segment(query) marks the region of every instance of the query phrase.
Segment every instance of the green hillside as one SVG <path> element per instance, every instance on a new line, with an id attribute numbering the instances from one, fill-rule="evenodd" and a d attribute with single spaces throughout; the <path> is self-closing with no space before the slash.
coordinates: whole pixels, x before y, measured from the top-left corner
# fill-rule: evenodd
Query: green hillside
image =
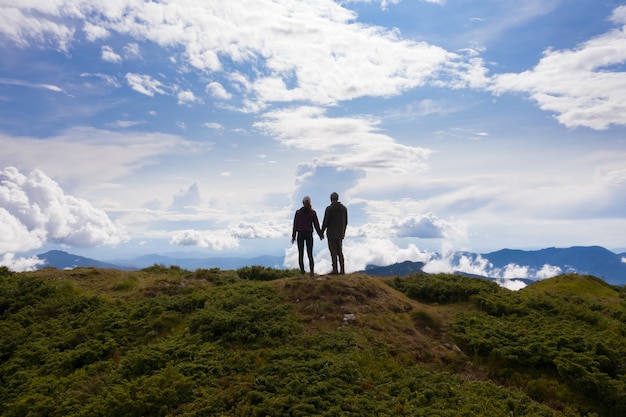
<path id="1" fill-rule="evenodd" d="M 404 278 L 380 278 L 357 274 L 310 279 L 301 277 L 295 272 L 252 266 L 229 272 L 216 269 L 190 271 L 158 265 L 139 271 L 80 268 L 69 271 L 50 269 L 18 274 L 0 267 L 0 416 L 445 416 L 626 416 L 626 308 L 624 288 L 610 286 L 593 277 L 566 275 L 533 284 L 520 292 L 511 292 L 485 280 L 449 275 L 415 275 Z"/>

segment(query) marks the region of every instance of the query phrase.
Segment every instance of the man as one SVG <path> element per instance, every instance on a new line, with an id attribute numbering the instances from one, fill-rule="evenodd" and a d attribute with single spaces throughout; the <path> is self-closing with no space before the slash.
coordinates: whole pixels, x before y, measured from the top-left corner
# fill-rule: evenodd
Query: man
<path id="1" fill-rule="evenodd" d="M 348 222 L 347 208 L 339 201 L 339 195 L 334 191 L 330 196 L 331 204 L 326 208 L 322 226 L 322 235 L 326 232 L 329 250 L 331 255 L 332 269 L 331 275 L 341 274 L 345 274 L 344 257 L 342 247 L 342 241 L 345 236 L 345 233 Z"/>

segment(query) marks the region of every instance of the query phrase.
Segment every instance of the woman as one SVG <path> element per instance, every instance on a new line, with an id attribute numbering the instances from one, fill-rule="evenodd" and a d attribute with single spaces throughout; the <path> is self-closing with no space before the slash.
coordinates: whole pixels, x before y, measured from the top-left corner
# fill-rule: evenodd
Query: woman
<path id="1" fill-rule="evenodd" d="M 313 229 L 317 232 L 320 239 L 323 239 L 317 215 L 311 204 L 310 196 L 305 196 L 302 201 L 303 207 L 297 210 L 294 217 L 292 235 L 292 245 L 297 240 L 299 256 L 299 264 L 301 275 L 305 274 L 303 257 L 305 242 L 309 261 L 310 277 L 314 276 L 313 241 Z"/>

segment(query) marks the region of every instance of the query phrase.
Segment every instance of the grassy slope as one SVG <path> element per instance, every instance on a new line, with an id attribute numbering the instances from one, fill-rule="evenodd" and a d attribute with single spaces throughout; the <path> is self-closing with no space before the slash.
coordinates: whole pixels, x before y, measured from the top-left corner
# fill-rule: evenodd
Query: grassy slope
<path id="1" fill-rule="evenodd" d="M 200 270 L 194 272 L 156 267 L 134 272 L 89 268 L 61 271 L 50 269 L 18 275 L 20 279 L 51 281 L 56 292 L 9 312 L 10 296 L 17 290 L 4 286 L 0 312 L 7 321 L 2 336 L 2 416 L 29 415 L 194 415 L 390 415 L 492 416 L 497 415 L 578 416 L 595 409 L 573 392 L 557 398 L 546 396 L 546 389 L 535 390 L 533 396 L 554 408 L 547 408 L 512 386 L 527 390 L 528 384 L 521 383 L 519 374 L 494 373 L 491 362 L 484 360 L 451 331 L 460 316 L 480 313 L 474 303 L 464 300 L 448 303 L 421 302 L 418 297 L 408 298 L 392 280 L 356 274 L 316 279 L 292 277 L 260 282 L 241 281 L 236 271 Z M 623 292 L 592 278 L 569 276 L 538 282 L 518 293 L 501 293 L 525 297 L 565 292 L 567 297 L 586 298 L 623 311 Z M 75 331 L 66 338 L 49 334 L 25 317 L 36 314 L 52 332 Z M 551 368 L 540 376 L 558 385 Z M 19 327 L 10 327 L 9 318 L 20 317 Z M 91 358 L 92 346 L 99 356 Z M 74 299 L 66 308 L 64 299 Z M 75 403 L 66 397 L 78 397 Z"/>

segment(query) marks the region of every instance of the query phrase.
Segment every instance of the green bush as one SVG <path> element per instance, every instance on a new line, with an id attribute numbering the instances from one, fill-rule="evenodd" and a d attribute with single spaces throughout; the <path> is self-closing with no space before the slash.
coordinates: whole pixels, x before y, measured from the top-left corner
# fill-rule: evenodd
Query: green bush
<path id="1" fill-rule="evenodd" d="M 390 283 L 394 288 L 402 292 L 412 299 L 424 302 L 448 303 L 464 301 L 468 301 L 473 296 L 480 294 L 496 293 L 504 290 L 495 283 L 487 280 L 467 277 L 456 275 L 440 274 L 432 275 L 419 274 L 415 275 L 410 275 L 404 278 L 397 277 Z"/>
<path id="2" fill-rule="evenodd" d="M 296 274 L 295 270 L 290 270 L 276 269 L 268 267 L 261 266 L 255 265 L 257 266 L 249 266 L 243 267 L 237 270 L 237 273 L 240 278 L 245 280 L 260 281 L 269 281 L 289 277 L 297 275 Z"/>
<path id="3" fill-rule="evenodd" d="M 624 322 L 615 318 L 615 305 L 609 308 L 597 300 L 587 313 L 584 302 L 571 303 L 560 299 L 533 299 L 527 303 L 522 293 L 493 291 L 489 285 L 474 293 L 475 312 L 465 303 L 450 330 L 462 348 L 473 354 L 496 375 L 498 383 L 476 380 L 468 363 L 466 377 L 445 372 L 435 363 L 416 363 L 397 353 L 406 347 L 393 343 L 392 328 L 371 330 L 364 314 L 358 325 L 302 322 L 293 306 L 294 300 L 285 300 L 283 283 L 239 278 L 177 294 L 157 294 L 149 299 L 139 295 L 115 299 L 81 291 L 64 279 L 43 279 L 20 273 L 0 280 L 0 416 L 65 416 L 69 417 L 140 416 L 335 416 L 339 415 L 380 416 L 512 416 L 592 417 L 594 411 L 616 416 L 623 411 L 624 351 L 623 340 Z M 397 336 L 399 341 L 417 334 L 419 326 L 439 326 L 442 333 L 448 330 L 448 322 L 439 323 L 430 311 L 440 307 L 389 312 L 416 328 Z M 439 290 L 437 298 L 454 299 L 473 286 L 463 283 L 454 291 Z M 185 279 L 201 279 L 202 274 L 223 275 L 223 271 L 183 273 Z M 310 285 L 319 285 L 321 298 L 337 299 L 321 289 L 324 282 L 307 280 Z M 180 271 L 165 269 L 147 277 L 151 279 Z M 367 302 L 385 302 L 374 289 Z M 386 343 L 376 343 L 379 330 L 388 332 Z M 520 389 L 526 389 L 531 396 L 557 407 L 553 409 L 532 399 Z M 510 303 L 523 306 L 507 305 L 505 294 L 517 294 Z M 75 278 L 101 280 L 106 274 Z M 550 307 L 534 311 L 529 305 Z M 602 405 L 584 401 L 593 397 Z"/>
<path id="4" fill-rule="evenodd" d="M 204 306 L 203 310 L 192 319 L 189 326 L 190 332 L 200 334 L 203 340 L 242 343 L 276 344 L 297 331 L 297 325 L 293 312 L 277 295 L 274 291 L 266 287 L 251 285 L 235 285 L 227 287 L 219 287 L 210 292 Z"/>
<path id="5" fill-rule="evenodd" d="M 516 379 L 519 386 L 526 387 L 538 399 L 552 398 L 564 402 L 578 402 L 583 410 L 599 412 L 603 415 L 626 415 L 626 347 L 624 343 L 625 323 L 614 320 L 612 306 L 599 304 L 594 298 L 574 297 L 570 294 L 521 292 L 509 295 L 498 293 L 484 293 L 472 298 L 481 311 L 459 313 L 450 327 L 451 333 L 457 344 L 489 366 L 493 376 L 510 380 Z"/>
<path id="6" fill-rule="evenodd" d="M 12 276 L 14 273 L 6 266 L 0 266 L 0 277 L 7 276 Z"/>

